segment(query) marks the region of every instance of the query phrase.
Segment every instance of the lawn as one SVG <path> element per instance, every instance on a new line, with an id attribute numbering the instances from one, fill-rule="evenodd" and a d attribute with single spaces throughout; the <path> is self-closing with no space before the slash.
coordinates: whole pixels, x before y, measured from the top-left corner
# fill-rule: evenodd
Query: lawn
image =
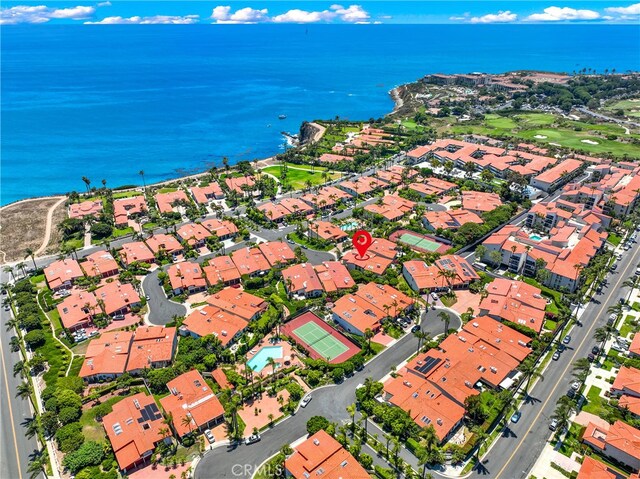
<path id="1" fill-rule="evenodd" d="M 609 234 L 607 241 L 612 244 L 612 245 L 617 246 L 619 245 L 622 239 L 621 237 L 617 235 L 612 233 L 613 234 Z"/>
<path id="2" fill-rule="evenodd" d="M 611 105 L 606 107 L 606 109 L 611 111 L 618 110 L 624 110 L 625 115 L 629 116 L 640 117 L 640 100 L 621 100 Z"/>
<path id="3" fill-rule="evenodd" d="M 133 197 L 142 195 L 142 193 L 137 191 L 128 191 L 124 192 L 115 192 L 113 193 L 113 197 L 114 199 L 125 198 Z"/>
<path id="4" fill-rule="evenodd" d="M 485 123 L 488 127 L 500 129 L 506 129 L 510 130 L 516 128 L 518 124 L 512 118 L 508 117 L 504 117 L 499 115 L 493 114 L 486 114 L 485 117 Z"/>
<path id="5" fill-rule="evenodd" d="M 625 337 L 627 337 L 633 330 L 634 332 L 634 327 L 631 323 L 635 316 L 627 315 L 624 320 L 624 322 L 620 329 L 620 336 Z"/>
<path id="6" fill-rule="evenodd" d="M 174 187 L 165 187 L 160 189 L 155 193 L 167 193 L 174 192 L 178 190 L 178 188 Z"/>
<path id="7" fill-rule="evenodd" d="M 457 298 L 455 295 L 447 296 L 448 295 L 444 295 L 440 297 L 441 302 L 447 307 L 450 307 L 457 302 Z"/>
<path id="8" fill-rule="evenodd" d="M 96 413 L 95 408 L 92 408 L 84 411 L 79 421 L 82 426 L 82 430 L 83 434 L 87 440 L 101 442 L 105 442 L 106 436 L 102 424 L 96 421 Z M 111 408 L 115 404 L 124 399 L 124 396 L 115 396 L 106 400 L 101 404 L 108 404 Z"/>
<path id="9" fill-rule="evenodd" d="M 516 115 L 512 117 L 502 117 L 494 114 L 486 115 L 484 120 L 481 124 L 461 125 L 454 125 L 448 130 L 457 133 L 473 133 L 483 135 L 510 135 L 524 140 L 558 144 L 564 147 L 580 150 L 593 154 L 612 153 L 617 156 L 622 156 L 626 154 L 631 157 L 640 158 L 640 146 L 607 139 L 602 136 L 611 134 L 623 137 L 630 138 L 638 135 L 625 135 L 624 129 L 616 125 L 602 124 L 593 124 L 582 122 L 565 122 L 563 127 L 552 128 L 551 125 L 557 120 L 553 115 L 532 113 L 528 114 Z M 596 144 L 583 143 L 583 140 L 595 142 Z M 581 130 L 576 132 L 575 128 Z"/>
<path id="10" fill-rule="evenodd" d="M 287 173 L 287 177 L 286 181 L 295 189 L 302 189 L 307 188 L 307 181 L 310 181 L 313 186 L 326 183 L 323 177 L 323 170 L 317 167 L 315 172 L 313 172 L 307 167 L 297 165 L 294 167 L 289 167 Z M 261 170 L 271 175 L 272 175 L 282 182 L 281 166 L 271 166 Z M 334 173 L 329 175 L 327 181 L 330 181 L 339 178 L 339 174 Z"/>
<path id="11" fill-rule="evenodd" d="M 592 385 L 588 391 L 586 396 L 587 402 L 583 405 L 582 410 L 599 416 L 602 406 L 602 399 L 599 394 L 602 392 L 601 388 Z"/>
<path id="12" fill-rule="evenodd" d="M 112 240 L 114 240 L 121 237 L 129 235 L 133 235 L 134 231 L 132 227 L 127 227 L 125 228 L 113 228 L 112 235 L 107 239 Z M 92 237 L 92 244 L 101 244 L 103 240 L 93 239 Z"/>
<path id="13" fill-rule="evenodd" d="M 560 448 L 559 452 L 567 457 L 571 457 L 572 453 L 573 453 L 582 449 L 581 438 L 584 431 L 585 427 L 580 425 L 576 423 L 571 423 L 569 430 Z"/>
<path id="14" fill-rule="evenodd" d="M 555 331 L 555 330 L 557 326 L 557 322 L 552 320 L 546 320 L 544 324 L 544 328 L 551 331 Z"/>
<path id="15" fill-rule="evenodd" d="M 296 232 L 293 232 L 288 235 L 290 239 L 291 239 L 298 244 L 312 250 L 324 251 L 328 251 L 335 248 L 335 244 L 329 243 L 323 245 L 318 242 L 312 242 L 309 238 Z"/>

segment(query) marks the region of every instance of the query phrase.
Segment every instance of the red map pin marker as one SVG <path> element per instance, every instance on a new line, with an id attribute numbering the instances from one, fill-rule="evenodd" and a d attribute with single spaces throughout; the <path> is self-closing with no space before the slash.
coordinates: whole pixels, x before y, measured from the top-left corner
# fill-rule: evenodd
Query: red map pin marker
<path id="1" fill-rule="evenodd" d="M 367 231 L 363 230 L 359 230 L 354 233 L 352 240 L 353 245 L 359 253 L 360 259 L 364 259 L 364 256 L 372 243 L 372 236 Z"/>

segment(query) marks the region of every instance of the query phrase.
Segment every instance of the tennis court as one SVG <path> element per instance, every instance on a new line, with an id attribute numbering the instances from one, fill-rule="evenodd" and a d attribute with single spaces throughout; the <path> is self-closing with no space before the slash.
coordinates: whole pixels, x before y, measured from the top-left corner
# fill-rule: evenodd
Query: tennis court
<path id="1" fill-rule="evenodd" d="M 416 236 L 409 233 L 405 233 L 400 237 L 400 241 L 408 244 L 428 251 L 433 252 L 437 251 L 442 245 L 441 244 L 423 237 Z"/>
<path id="2" fill-rule="evenodd" d="M 330 360 L 337 357 L 349 349 L 332 335 L 330 331 L 326 331 L 321 328 L 315 323 L 309 322 L 295 329 L 294 333 L 315 350 L 326 360 Z"/>
<path id="3" fill-rule="evenodd" d="M 309 356 L 315 359 L 323 359 L 330 363 L 335 364 L 343 362 L 347 360 L 357 353 L 360 349 L 354 344 L 349 339 L 311 312 L 306 312 L 282 326 L 282 330 L 285 335 L 293 339 L 307 350 Z"/>

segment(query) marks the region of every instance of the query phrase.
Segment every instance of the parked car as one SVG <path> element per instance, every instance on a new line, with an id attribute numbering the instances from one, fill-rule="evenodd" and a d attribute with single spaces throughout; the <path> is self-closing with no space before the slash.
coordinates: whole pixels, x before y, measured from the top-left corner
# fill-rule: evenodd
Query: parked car
<path id="1" fill-rule="evenodd" d="M 259 434 L 252 434 L 252 435 L 246 438 L 245 440 L 245 444 L 248 445 L 258 442 L 262 439 L 261 438 Z"/>
<path id="2" fill-rule="evenodd" d="M 554 431 L 556 430 L 558 425 L 558 421 L 557 419 L 553 419 L 550 424 L 549 427 L 550 430 Z"/>
<path id="3" fill-rule="evenodd" d="M 517 423 L 521 417 L 522 413 L 520 411 L 516 411 L 511 417 L 511 419 L 510 419 L 512 423 Z"/>
<path id="4" fill-rule="evenodd" d="M 300 406 L 304 408 L 305 407 L 307 406 L 312 399 L 313 398 L 309 395 L 303 398 L 300 403 Z"/>
<path id="5" fill-rule="evenodd" d="M 560 358 L 560 352 L 556 351 L 555 351 L 552 357 L 553 360 L 556 361 Z"/>
<path id="6" fill-rule="evenodd" d="M 411 332 L 414 333 L 421 330 L 421 329 L 420 325 L 415 325 L 411 328 Z"/>
<path id="7" fill-rule="evenodd" d="M 594 354 L 590 353 L 587 358 L 589 362 L 594 362 L 596 357 Z"/>
<path id="8" fill-rule="evenodd" d="M 113 316 L 113 320 L 124 320 L 125 318 L 126 317 L 122 314 L 118 314 Z"/>
<path id="9" fill-rule="evenodd" d="M 594 346 L 592 349 L 592 354 L 594 355 L 598 355 L 600 352 L 600 347 L 598 346 Z"/>
<path id="10" fill-rule="evenodd" d="M 627 350 L 625 347 L 617 342 L 614 341 L 612 344 L 611 349 L 612 349 L 618 352 L 626 352 Z"/>
<path id="11" fill-rule="evenodd" d="M 581 385 L 582 384 L 578 381 L 575 381 L 571 383 L 571 389 L 576 390 L 576 391 L 580 389 Z"/>
<path id="12" fill-rule="evenodd" d="M 617 268 L 617 263 L 613 263 L 615 264 L 611 265 L 610 269 L 611 271 L 615 271 Z"/>
<path id="13" fill-rule="evenodd" d="M 557 348 L 557 351 L 561 353 L 562 352 L 566 349 L 566 346 L 563 344 L 559 344 Z"/>
<path id="14" fill-rule="evenodd" d="M 569 389 L 566 394 L 569 398 L 574 399 L 577 394 L 577 391 L 573 389 Z"/>
<path id="15" fill-rule="evenodd" d="M 212 444 L 215 442 L 215 438 L 210 429 L 206 429 L 204 432 L 204 434 L 210 444 Z"/>
<path id="16" fill-rule="evenodd" d="M 571 337 L 572 336 L 568 335 L 564 337 L 563 341 L 562 341 L 565 345 L 570 343 L 571 339 Z"/>

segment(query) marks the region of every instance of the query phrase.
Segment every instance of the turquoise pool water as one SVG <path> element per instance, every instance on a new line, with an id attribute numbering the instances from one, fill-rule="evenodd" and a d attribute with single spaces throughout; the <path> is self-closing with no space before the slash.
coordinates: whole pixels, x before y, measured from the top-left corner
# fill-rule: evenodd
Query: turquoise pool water
<path id="1" fill-rule="evenodd" d="M 340 226 L 341 231 L 342 230 L 345 231 L 349 231 L 357 229 L 359 226 L 360 225 L 356 222 L 350 222 Z"/>
<path id="2" fill-rule="evenodd" d="M 279 359 L 283 358 L 283 350 L 282 346 L 267 346 L 258 351 L 248 362 L 248 364 L 255 372 L 259 372 L 267 366 L 268 358 Z"/>
<path id="3" fill-rule="evenodd" d="M 530 233 L 529 238 L 535 241 L 541 241 L 542 239 L 542 237 L 536 234 L 531 234 Z"/>

